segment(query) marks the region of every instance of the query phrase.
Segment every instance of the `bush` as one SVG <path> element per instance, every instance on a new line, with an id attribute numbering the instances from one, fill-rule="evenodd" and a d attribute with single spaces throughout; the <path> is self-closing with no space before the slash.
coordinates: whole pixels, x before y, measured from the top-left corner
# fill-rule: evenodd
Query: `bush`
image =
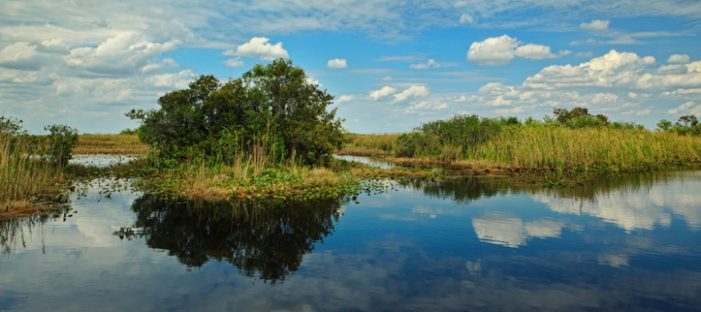
<path id="1" fill-rule="evenodd" d="M 682 135 L 686 135 L 701 136 L 701 125 L 695 115 L 685 115 L 681 116 L 677 122 L 673 124 L 671 121 L 664 119 L 657 123 L 658 130 L 669 132 L 673 132 Z"/>
<path id="2" fill-rule="evenodd" d="M 261 149 L 267 157 L 275 161 L 280 161 L 295 158 L 306 164 L 318 164 L 328 159 L 333 151 L 341 146 L 343 138 L 340 120 L 335 118 L 335 110 L 326 111 L 334 98 L 317 85 L 309 82 L 303 69 L 295 66 L 288 60 L 278 59 L 267 65 L 257 65 L 241 77 L 221 83 L 213 76 L 201 76 L 190 84 L 188 88 L 167 93 L 158 100 L 159 109 L 149 111 L 133 110 L 126 115 L 143 123 L 138 132 L 141 139 L 152 147 L 160 158 L 179 160 L 203 157 L 213 161 L 230 162 L 239 154 L 250 155 Z"/>
<path id="3" fill-rule="evenodd" d="M 51 125 L 46 127 L 43 129 L 50 132 L 48 139 L 48 155 L 55 164 L 62 167 L 67 165 L 69 160 L 72 158 L 72 150 L 76 143 L 78 138 L 77 130 L 66 125 Z"/>
<path id="4" fill-rule="evenodd" d="M 400 157 L 433 156 L 439 156 L 443 159 L 452 160 L 466 154 L 469 150 L 482 143 L 498 133 L 502 127 L 518 125 L 521 123 L 515 118 L 481 118 L 475 115 L 460 115 L 447 120 L 434 121 L 424 124 L 411 133 L 401 135 L 397 140 L 396 155 Z"/>
<path id="5" fill-rule="evenodd" d="M 5 134 L 14 136 L 26 133 L 25 132 L 22 127 L 22 120 L 19 120 L 8 117 L 0 116 L 0 134 Z"/>

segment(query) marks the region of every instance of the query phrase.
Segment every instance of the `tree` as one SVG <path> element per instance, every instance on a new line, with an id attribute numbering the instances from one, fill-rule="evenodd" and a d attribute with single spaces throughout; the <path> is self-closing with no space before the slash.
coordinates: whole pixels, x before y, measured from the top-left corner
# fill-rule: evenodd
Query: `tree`
<path id="1" fill-rule="evenodd" d="M 72 150 L 76 143 L 78 138 L 77 130 L 66 125 L 49 125 L 44 128 L 45 130 L 50 132 L 48 139 L 49 156 L 54 163 L 62 167 L 67 165 L 69 160 L 72 158 Z"/>
<path id="2" fill-rule="evenodd" d="M 662 131 L 669 131 L 671 130 L 673 125 L 671 121 L 665 119 L 661 119 L 657 124 L 657 128 Z"/>
<path id="3" fill-rule="evenodd" d="M 14 118 L 8 117 L 0 116 L 0 134 L 19 135 L 26 132 L 22 129 L 22 120 L 12 119 Z"/>
<path id="4" fill-rule="evenodd" d="M 295 157 L 307 164 L 318 164 L 327 159 L 342 143 L 341 120 L 336 119 L 335 110 L 327 111 L 334 98 L 316 84 L 309 82 L 303 69 L 294 66 L 290 60 L 278 59 L 267 65 L 257 65 L 241 77 L 221 83 L 213 76 L 201 76 L 190 84 L 187 89 L 171 91 L 158 99 L 159 109 L 149 111 L 133 110 L 126 115 L 143 123 L 138 132 L 142 140 L 153 147 L 160 157 L 177 160 L 201 156 L 229 163 L 237 155 L 246 154 L 250 155 L 262 150 L 269 158 L 280 161 Z"/>
<path id="5" fill-rule="evenodd" d="M 553 112 L 556 117 L 556 121 L 571 128 L 592 127 L 606 126 L 609 125 L 609 121 L 608 117 L 602 114 L 592 115 L 589 113 L 587 108 L 579 107 L 575 107 L 570 110 L 557 108 Z"/>

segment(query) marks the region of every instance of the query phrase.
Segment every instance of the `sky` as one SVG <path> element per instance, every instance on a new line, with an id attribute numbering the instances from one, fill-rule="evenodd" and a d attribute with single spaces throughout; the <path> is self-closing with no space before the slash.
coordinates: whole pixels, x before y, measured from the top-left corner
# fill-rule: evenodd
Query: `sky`
<path id="1" fill-rule="evenodd" d="M 186 87 L 197 75 L 212 74 L 223 80 L 236 78 L 256 64 L 265 64 L 278 57 L 288 58 L 306 70 L 310 80 L 336 97 L 333 105 L 348 131 L 360 133 L 383 133 L 407 131 L 427 121 L 449 118 L 457 114 L 476 114 L 489 117 L 508 116 L 541 118 L 557 108 L 586 107 L 593 113 L 603 113 L 615 120 L 639 122 L 652 129 L 660 118 L 675 120 L 681 115 L 701 113 L 701 0 L 602 1 L 598 0 L 440 0 L 429 1 L 371 0 L 214 0 L 66 1 L 4 0 L 0 2 L 0 115 L 20 118 L 31 133 L 42 133 L 44 125 L 62 123 L 71 125 L 83 133 L 112 133 L 138 125 L 123 115 L 133 108 L 157 109 L 157 98 L 167 92 Z"/>

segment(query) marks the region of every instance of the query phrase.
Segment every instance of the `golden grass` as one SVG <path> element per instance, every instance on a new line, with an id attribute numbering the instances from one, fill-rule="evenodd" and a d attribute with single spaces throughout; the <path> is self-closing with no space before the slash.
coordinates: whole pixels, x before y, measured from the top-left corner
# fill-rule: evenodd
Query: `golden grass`
<path id="1" fill-rule="evenodd" d="M 42 207 L 36 201 L 43 196 L 56 195 L 65 181 L 64 176 L 60 168 L 56 168 L 49 163 L 30 157 L 29 148 L 24 138 L 13 138 L 7 135 L 0 135 L 0 217 L 5 217 L 26 215 Z"/>
<path id="2" fill-rule="evenodd" d="M 73 154 L 108 154 L 131 155 L 144 155 L 148 153 L 150 147 L 140 141 L 137 135 L 107 134 L 83 134 L 85 135 L 80 135 L 77 144 L 73 150 Z"/>
<path id="3" fill-rule="evenodd" d="M 669 165 L 697 163 L 701 161 L 701 138 L 670 133 L 660 133 L 643 130 L 600 128 L 590 128 L 572 129 L 560 127 L 519 127 L 505 130 L 495 137 L 475 148 L 469 159 L 492 161 L 512 168 L 593 171 L 633 171 L 659 168 Z"/>

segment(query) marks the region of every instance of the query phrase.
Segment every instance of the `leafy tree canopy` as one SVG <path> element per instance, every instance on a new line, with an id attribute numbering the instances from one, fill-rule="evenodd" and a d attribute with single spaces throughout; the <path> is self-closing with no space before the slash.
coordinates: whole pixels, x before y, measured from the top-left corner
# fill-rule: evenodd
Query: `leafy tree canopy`
<path id="1" fill-rule="evenodd" d="M 138 132 L 143 141 L 155 148 L 159 156 L 175 160 L 201 156 L 226 162 L 232 161 L 236 155 L 264 152 L 266 156 L 279 161 L 294 157 L 306 164 L 318 164 L 327 159 L 333 151 L 342 144 L 341 120 L 335 118 L 335 110 L 327 111 L 334 97 L 315 84 L 309 82 L 303 69 L 294 66 L 290 60 L 278 59 L 267 65 L 257 65 L 240 78 L 221 82 L 211 75 L 201 76 L 190 84 L 188 88 L 167 93 L 158 100 L 159 109 L 149 111 L 133 110 L 126 115 L 143 123 Z"/>

